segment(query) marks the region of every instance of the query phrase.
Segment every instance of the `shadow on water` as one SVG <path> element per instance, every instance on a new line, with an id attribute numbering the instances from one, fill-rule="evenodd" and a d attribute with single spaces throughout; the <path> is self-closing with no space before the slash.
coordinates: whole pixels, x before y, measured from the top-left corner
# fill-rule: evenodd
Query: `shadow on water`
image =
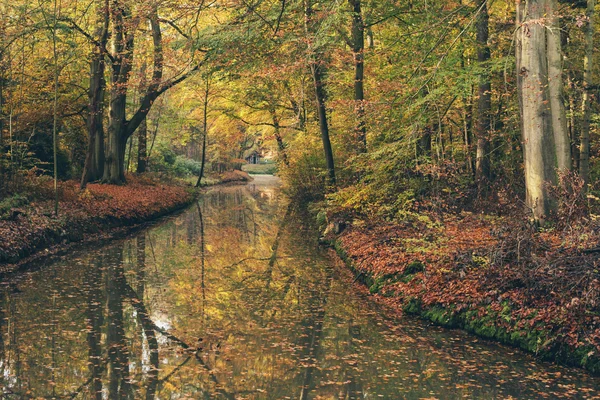
<path id="1" fill-rule="evenodd" d="M 292 399 L 549 398 L 599 398 L 600 381 L 583 372 L 540 363 L 518 351 L 483 342 L 463 333 L 442 330 L 409 318 L 392 322 L 353 288 L 350 277 L 318 245 L 304 217 L 287 205 L 275 179 L 261 178 L 246 186 L 214 188 L 185 212 L 134 237 L 97 249 L 77 251 L 48 266 L 14 279 L 3 286 L 0 295 L 0 384 L 4 399 L 213 399 Z"/>

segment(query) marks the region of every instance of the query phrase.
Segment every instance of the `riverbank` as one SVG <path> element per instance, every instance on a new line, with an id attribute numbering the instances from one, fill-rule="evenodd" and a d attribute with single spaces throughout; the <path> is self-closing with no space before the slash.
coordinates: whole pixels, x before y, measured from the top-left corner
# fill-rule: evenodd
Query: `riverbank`
<path id="1" fill-rule="evenodd" d="M 377 299 L 401 313 L 415 314 L 440 326 L 463 329 L 482 337 L 518 347 L 543 359 L 569 365 L 582 367 L 595 374 L 600 374 L 600 328 L 598 266 L 597 253 L 583 246 L 591 238 L 581 235 L 576 241 L 568 241 L 555 231 L 537 233 L 527 227 L 508 224 L 508 219 L 464 213 L 459 216 L 446 216 L 435 221 L 426 219 L 400 223 L 356 221 L 352 223 L 329 224 L 325 239 L 334 245 L 337 252 Z"/>
<path id="2" fill-rule="evenodd" d="M 129 176 L 127 185 L 89 184 L 85 191 L 81 192 L 78 187 L 78 183 L 74 181 L 61 182 L 59 189 L 60 195 L 58 216 L 54 217 L 54 204 L 50 188 L 38 187 L 39 192 L 30 194 L 31 200 L 23 196 L 14 196 L 5 201 L 5 209 L 0 211 L 0 276 L 19 270 L 28 263 L 66 251 L 73 245 L 109 239 L 126 233 L 146 222 L 152 221 L 182 209 L 192 203 L 198 196 L 199 190 L 179 181 L 153 179 L 145 177 Z M 246 182 L 252 178 L 239 170 L 235 173 L 223 174 L 222 179 L 213 178 L 210 182 L 210 186 L 226 183 Z"/>

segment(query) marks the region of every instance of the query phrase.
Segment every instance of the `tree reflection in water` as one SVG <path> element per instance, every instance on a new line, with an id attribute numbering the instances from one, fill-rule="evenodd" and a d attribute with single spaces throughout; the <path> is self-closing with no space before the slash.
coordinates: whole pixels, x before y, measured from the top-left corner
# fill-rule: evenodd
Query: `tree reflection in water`
<path id="1" fill-rule="evenodd" d="M 219 188 L 206 192 L 201 201 L 185 212 L 135 236 L 97 249 L 83 249 L 39 270 L 8 281 L 0 295 L 0 362 L 3 398 L 158 399 L 182 398 L 195 399 L 221 398 L 310 399 L 416 398 L 431 397 L 453 398 L 538 397 L 541 392 L 550 397 L 583 397 L 598 393 L 599 381 L 576 371 L 538 363 L 512 350 L 479 342 L 472 337 L 427 326 L 413 319 L 395 320 L 394 329 L 386 327 L 391 323 L 351 285 L 352 280 L 317 244 L 306 222 L 311 219 L 286 205 L 276 186 L 259 178 L 251 185 Z"/>

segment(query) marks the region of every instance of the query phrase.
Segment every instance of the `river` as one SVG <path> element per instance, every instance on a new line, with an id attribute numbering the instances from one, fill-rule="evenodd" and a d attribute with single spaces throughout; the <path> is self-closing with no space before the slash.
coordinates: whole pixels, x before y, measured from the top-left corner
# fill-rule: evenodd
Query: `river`
<path id="1" fill-rule="evenodd" d="M 82 248 L 35 270 L 11 278 L 2 285 L 0 295 L 0 382 L 4 399 L 319 399 L 600 398 L 600 379 L 588 376 L 585 372 L 541 362 L 517 350 L 490 343 L 461 332 L 441 329 L 411 317 L 395 318 L 375 305 L 330 252 L 320 247 L 304 218 L 288 206 L 275 177 L 258 177 L 248 185 L 216 187 L 207 191 L 195 205 L 130 237 L 102 246 Z"/>

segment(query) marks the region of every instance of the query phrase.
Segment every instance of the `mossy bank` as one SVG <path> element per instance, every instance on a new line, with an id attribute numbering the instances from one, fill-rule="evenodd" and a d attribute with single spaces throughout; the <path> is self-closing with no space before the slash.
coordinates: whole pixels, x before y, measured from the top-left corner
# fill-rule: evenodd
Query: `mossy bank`
<path id="1" fill-rule="evenodd" d="M 398 255 L 389 250 L 394 245 L 394 238 L 379 237 L 376 246 L 368 239 L 374 229 L 370 227 L 352 227 L 342 232 L 333 224 L 328 225 L 322 240 L 333 247 L 344 262 L 355 274 L 356 280 L 367 286 L 371 294 L 378 296 L 398 310 L 420 317 L 443 327 L 463 329 L 480 337 L 519 348 L 540 358 L 565 365 L 581 367 L 596 375 L 600 375 L 600 360 L 597 347 L 583 339 L 586 329 L 593 333 L 598 333 L 598 326 L 593 323 L 584 326 L 575 319 L 557 317 L 549 321 L 539 317 L 542 312 L 537 304 L 521 304 L 508 288 L 498 287 L 487 287 L 485 293 L 494 293 L 496 297 L 486 296 L 478 297 L 465 289 L 466 285 L 460 277 L 470 273 L 468 269 L 452 278 L 446 279 L 446 286 L 438 290 L 447 292 L 448 301 L 440 301 L 440 294 L 430 292 L 434 286 L 428 282 L 437 280 L 438 270 L 422 256 L 411 260 L 406 251 Z M 447 271 L 464 268 L 457 263 L 451 264 L 452 257 L 441 256 L 450 263 L 445 267 Z M 378 272 L 373 264 L 387 265 L 387 272 Z M 362 239 L 362 244 L 352 245 L 357 239 Z M 595 317 L 585 321 L 599 321 Z M 573 342 L 573 336 L 578 336 L 578 340 Z M 323 216 L 319 225 L 323 227 Z M 593 313 L 593 309 L 586 312 Z"/>

